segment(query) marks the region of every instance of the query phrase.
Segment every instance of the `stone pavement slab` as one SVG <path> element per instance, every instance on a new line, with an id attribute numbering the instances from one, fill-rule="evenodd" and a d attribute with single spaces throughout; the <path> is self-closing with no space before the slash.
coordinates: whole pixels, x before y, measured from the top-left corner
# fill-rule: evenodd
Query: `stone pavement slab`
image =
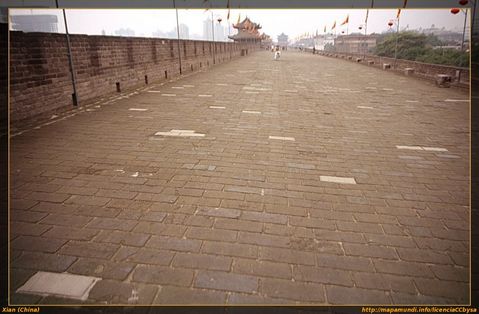
<path id="1" fill-rule="evenodd" d="M 51 296 L 29 294 L 16 290 L 38 271 L 100 277 L 84 302 L 96 304 L 388 304 L 467 304 L 469 300 L 470 183 L 469 102 L 466 91 L 437 88 L 431 83 L 342 60 L 287 51 L 274 63 L 269 52 L 259 52 L 162 85 L 152 83 L 149 89 L 126 98 L 106 101 L 98 107 L 28 131 L 11 138 L 11 262 L 12 302 L 66 303 L 74 301 Z"/>

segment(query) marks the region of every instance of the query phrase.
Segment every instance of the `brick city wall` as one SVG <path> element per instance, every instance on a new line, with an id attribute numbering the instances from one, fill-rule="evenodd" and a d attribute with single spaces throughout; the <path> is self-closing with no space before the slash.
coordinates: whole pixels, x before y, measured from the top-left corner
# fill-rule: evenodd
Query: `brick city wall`
<path id="1" fill-rule="evenodd" d="M 413 68 L 414 72 L 413 76 L 429 80 L 435 80 L 435 76 L 438 74 L 450 75 L 456 83 L 456 85 L 463 87 L 467 87 L 469 83 L 469 69 L 467 68 L 458 67 L 434 64 L 425 63 L 401 59 L 397 59 L 396 63 L 394 58 L 383 57 L 375 55 L 367 55 L 352 53 L 348 53 L 326 52 L 320 51 L 319 54 L 324 56 L 342 58 L 356 62 L 357 58 L 361 59 L 360 63 L 368 65 L 368 61 L 373 61 L 374 63 L 370 65 L 375 67 L 382 68 L 383 64 L 391 64 L 391 70 L 404 73 L 406 68 Z M 347 58 L 351 57 L 351 59 Z"/>
<path id="2" fill-rule="evenodd" d="M 103 36 L 71 35 L 72 56 L 76 75 L 79 104 L 87 104 L 100 97 L 116 93 L 118 82 L 122 91 L 149 83 L 166 79 L 179 75 L 178 45 L 177 40 L 150 38 L 142 38 Z M 34 118 L 72 109 L 72 86 L 69 65 L 66 38 L 64 34 L 41 33 L 26 33 L 14 31 L 10 33 L 10 118 L 13 123 L 30 120 Z M 216 47 L 215 64 L 222 63 L 240 55 L 259 49 L 259 45 L 185 40 L 180 40 L 180 47 L 182 70 L 183 74 L 213 65 L 213 48 Z"/>

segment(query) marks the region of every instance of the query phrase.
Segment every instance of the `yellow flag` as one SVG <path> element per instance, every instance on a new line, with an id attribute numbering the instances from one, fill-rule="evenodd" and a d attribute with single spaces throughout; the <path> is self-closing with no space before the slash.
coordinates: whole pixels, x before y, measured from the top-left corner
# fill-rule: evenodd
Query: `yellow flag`
<path id="1" fill-rule="evenodd" d="M 332 28 L 332 30 L 335 29 L 336 25 L 336 21 L 334 21 Z"/>
<path id="2" fill-rule="evenodd" d="M 348 14 L 346 19 L 345 20 L 341 25 L 345 25 L 346 24 L 349 22 L 349 14 Z"/>
<path id="3" fill-rule="evenodd" d="M 398 9 L 397 15 L 397 19 L 399 19 L 401 13 L 401 9 Z"/>

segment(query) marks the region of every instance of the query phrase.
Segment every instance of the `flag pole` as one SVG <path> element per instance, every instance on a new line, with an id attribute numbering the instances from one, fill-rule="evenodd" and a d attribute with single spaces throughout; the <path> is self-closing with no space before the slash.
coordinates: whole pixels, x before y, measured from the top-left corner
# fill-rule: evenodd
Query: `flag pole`
<path id="1" fill-rule="evenodd" d="M 398 41 L 399 33 L 400 17 L 400 16 L 398 13 L 397 20 L 397 26 L 396 39 L 395 44 L 394 61 L 394 68 L 396 68 L 397 56 Z"/>

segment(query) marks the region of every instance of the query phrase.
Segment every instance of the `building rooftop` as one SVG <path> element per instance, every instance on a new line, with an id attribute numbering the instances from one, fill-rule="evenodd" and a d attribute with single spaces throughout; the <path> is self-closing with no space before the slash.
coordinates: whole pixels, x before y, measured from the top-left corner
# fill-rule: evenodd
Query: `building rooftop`
<path id="1" fill-rule="evenodd" d="M 262 25 L 252 22 L 247 16 L 243 21 L 232 26 L 235 28 L 238 29 L 259 29 L 263 28 L 260 26 Z"/>

